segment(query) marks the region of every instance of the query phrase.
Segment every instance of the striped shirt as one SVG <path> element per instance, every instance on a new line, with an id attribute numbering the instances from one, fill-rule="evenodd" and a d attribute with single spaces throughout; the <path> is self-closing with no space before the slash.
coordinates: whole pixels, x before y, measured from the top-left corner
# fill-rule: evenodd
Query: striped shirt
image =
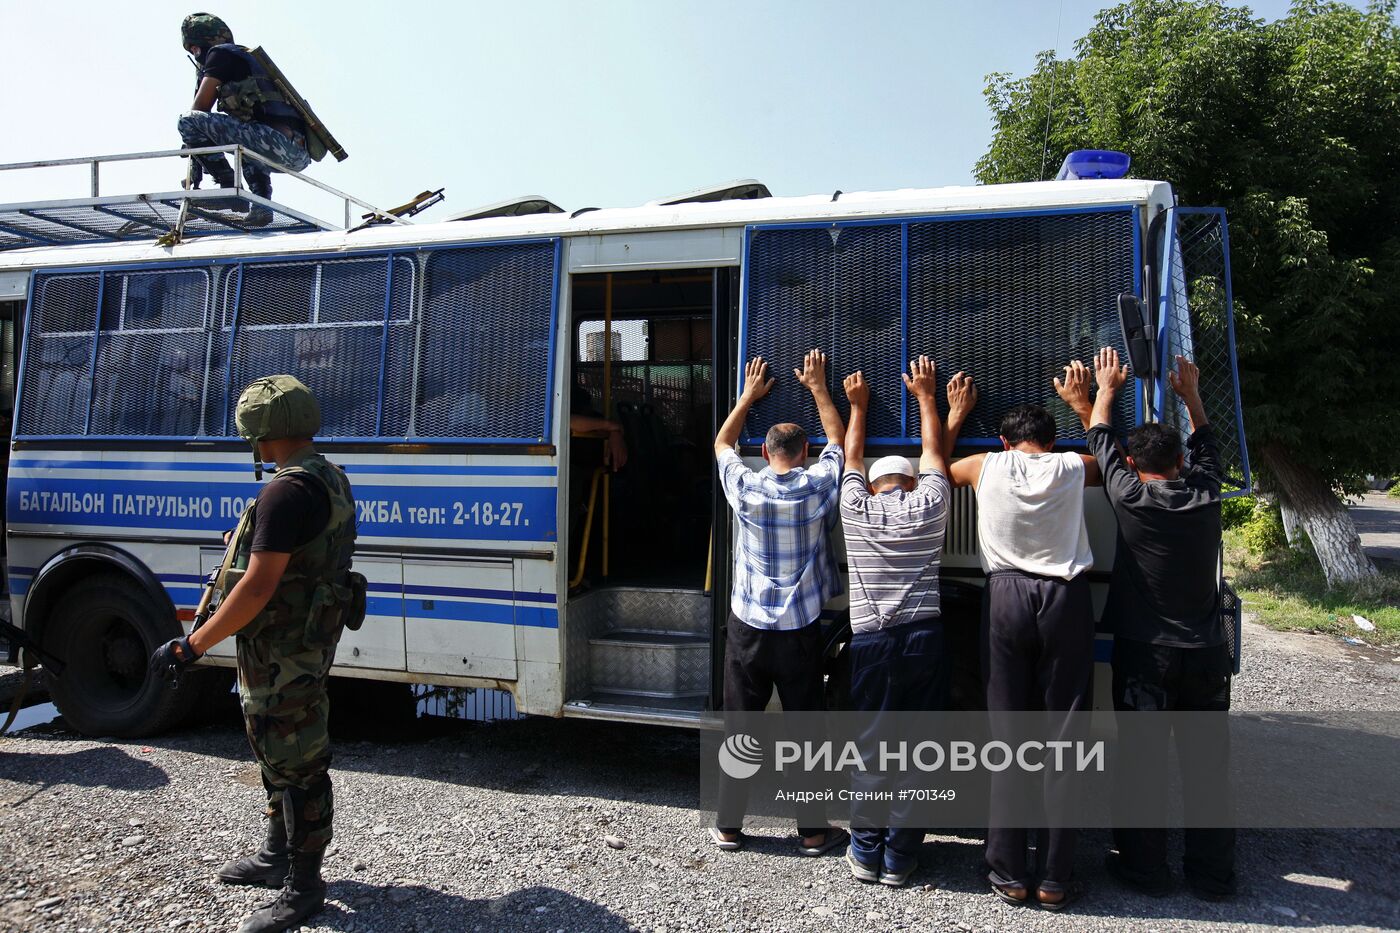
<path id="1" fill-rule="evenodd" d="M 940 616 L 939 569 L 947 522 L 950 491 L 948 480 L 941 472 L 922 472 L 913 492 L 896 489 L 872 495 L 862 473 L 846 472 L 841 489 L 841 513 L 851 585 L 850 607 L 852 632 L 873 631 Z"/>
<path id="2" fill-rule="evenodd" d="M 841 446 L 828 443 L 816 464 L 809 468 L 796 468 L 780 475 L 768 467 L 754 473 L 731 448 L 718 455 L 720 483 L 739 524 L 731 605 L 734 615 L 754 629 L 795 630 L 816 622 L 826 601 L 843 591 L 829 538 L 836 523 L 840 473 L 845 461 Z"/>
<path id="3" fill-rule="evenodd" d="M 944 552 L 944 533 L 948 528 L 948 478 L 936 471 L 920 475 L 912 493 L 897 488 L 873 496 L 862 475 L 850 471 L 841 482 L 841 524 L 846 530 L 846 559 L 851 571 L 851 631 L 868 632 L 938 617 L 938 562 Z"/>

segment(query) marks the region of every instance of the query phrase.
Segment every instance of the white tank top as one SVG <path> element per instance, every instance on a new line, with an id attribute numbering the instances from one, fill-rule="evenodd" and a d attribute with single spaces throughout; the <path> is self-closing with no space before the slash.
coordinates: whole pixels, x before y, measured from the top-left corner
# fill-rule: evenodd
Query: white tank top
<path id="1" fill-rule="evenodd" d="M 1015 570 L 1069 580 L 1093 566 L 1093 557 L 1083 513 L 1084 463 L 1078 455 L 1070 452 L 1028 453 L 1013 450 L 986 454 L 976 489 L 979 555 L 984 571 Z"/>

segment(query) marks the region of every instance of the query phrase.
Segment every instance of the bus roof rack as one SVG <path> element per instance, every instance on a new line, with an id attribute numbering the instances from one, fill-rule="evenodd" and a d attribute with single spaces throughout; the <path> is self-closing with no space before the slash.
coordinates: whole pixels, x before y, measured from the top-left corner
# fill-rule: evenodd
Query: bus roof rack
<path id="1" fill-rule="evenodd" d="M 406 224 L 410 222 L 298 172 L 292 171 L 243 146 L 225 146 L 119 154 L 18 163 L 0 164 L 0 173 L 71 166 L 89 166 L 90 183 L 88 197 L 0 204 L 0 251 L 28 247 L 156 239 L 168 245 L 199 236 L 262 232 L 297 232 L 347 230 L 351 228 L 352 204 L 391 223 Z M 103 164 L 164 159 L 222 152 L 233 157 L 237 187 L 103 195 L 100 189 L 100 168 Z M 253 195 L 243 184 L 243 160 L 252 160 L 322 191 L 341 201 L 343 220 L 338 225 L 289 206 Z M 232 197 L 265 207 L 272 215 L 271 222 L 255 226 L 247 224 L 248 214 L 218 208 Z"/>
<path id="2" fill-rule="evenodd" d="M 553 213 L 563 213 L 562 208 L 540 195 L 524 195 L 479 206 L 446 218 L 447 222 L 478 220 L 483 219 Z"/>

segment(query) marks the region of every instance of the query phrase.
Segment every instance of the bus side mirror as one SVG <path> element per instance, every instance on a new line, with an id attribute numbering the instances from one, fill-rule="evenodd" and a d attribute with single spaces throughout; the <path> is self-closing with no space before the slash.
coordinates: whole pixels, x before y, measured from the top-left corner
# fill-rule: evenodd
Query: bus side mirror
<path id="1" fill-rule="evenodd" d="M 1155 374 L 1155 357 L 1151 332 L 1147 322 L 1144 304 L 1138 297 L 1129 293 L 1119 293 L 1117 301 L 1119 318 L 1133 376 L 1140 379 L 1152 378 Z"/>

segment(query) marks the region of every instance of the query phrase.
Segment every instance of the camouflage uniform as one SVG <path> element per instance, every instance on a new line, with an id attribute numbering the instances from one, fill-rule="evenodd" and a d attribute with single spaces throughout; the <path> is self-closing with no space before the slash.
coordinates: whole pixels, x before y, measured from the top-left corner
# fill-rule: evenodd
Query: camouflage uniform
<path id="1" fill-rule="evenodd" d="M 287 168 L 302 172 L 312 162 L 303 137 L 293 140 L 269 125 L 256 122 L 246 122 L 228 114 L 192 110 L 181 115 L 178 120 L 178 131 L 186 148 L 194 148 L 240 144 Z M 222 153 L 196 157 L 211 177 L 219 171 L 219 166 L 227 167 L 228 163 Z M 249 166 L 259 170 L 264 166 L 245 159 L 245 176 L 249 174 Z"/>
<path id="2" fill-rule="evenodd" d="M 285 819 L 288 847 L 295 852 L 322 852 L 332 837 L 333 796 L 328 770 L 331 758 L 327 729 L 329 708 L 325 686 L 352 594 L 345 582 L 355 539 L 355 508 L 351 488 L 342 470 L 309 448 L 292 461 L 281 465 L 273 482 L 292 473 L 310 475 L 327 491 L 331 508 L 326 530 L 292 553 L 276 592 L 261 613 L 236 636 L 240 696 L 249 740 L 262 773 L 270 819 Z M 240 541 L 235 549 L 234 574 L 247 567 L 257 514 L 240 525 Z"/>

